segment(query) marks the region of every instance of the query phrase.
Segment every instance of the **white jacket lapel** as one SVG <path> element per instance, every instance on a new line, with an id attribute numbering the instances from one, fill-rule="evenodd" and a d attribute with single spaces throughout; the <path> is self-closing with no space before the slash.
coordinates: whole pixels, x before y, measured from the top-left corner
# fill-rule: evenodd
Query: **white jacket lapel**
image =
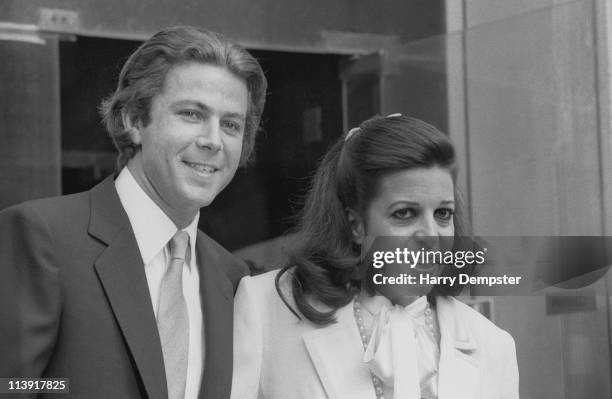
<path id="1" fill-rule="evenodd" d="M 333 325 L 309 331 L 303 334 L 302 337 L 314 367 L 329 399 L 372 399 L 375 395 L 368 367 L 363 362 L 363 346 L 353 317 L 353 307 L 352 303 L 336 311 L 338 322 Z"/>
<path id="2" fill-rule="evenodd" d="M 477 349 L 477 343 L 465 321 L 458 317 L 455 307 L 455 298 L 438 297 L 436 304 L 441 335 L 438 389 L 438 399 L 469 399 L 476 398 L 480 372 L 479 361 L 474 355 Z"/>

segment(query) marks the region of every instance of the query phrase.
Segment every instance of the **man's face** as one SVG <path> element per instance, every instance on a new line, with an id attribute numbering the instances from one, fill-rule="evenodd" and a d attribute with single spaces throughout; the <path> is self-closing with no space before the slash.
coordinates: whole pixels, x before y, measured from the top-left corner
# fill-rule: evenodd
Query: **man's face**
<path id="1" fill-rule="evenodd" d="M 152 99 L 150 114 L 150 122 L 146 127 L 140 123 L 132 125 L 134 141 L 141 144 L 141 149 L 128 164 L 129 169 L 144 190 L 177 225 L 189 223 L 200 208 L 209 205 L 233 178 L 240 161 L 248 102 L 248 94 L 245 82 L 224 68 L 208 64 L 192 62 L 174 66 L 167 74 L 162 91 Z"/>

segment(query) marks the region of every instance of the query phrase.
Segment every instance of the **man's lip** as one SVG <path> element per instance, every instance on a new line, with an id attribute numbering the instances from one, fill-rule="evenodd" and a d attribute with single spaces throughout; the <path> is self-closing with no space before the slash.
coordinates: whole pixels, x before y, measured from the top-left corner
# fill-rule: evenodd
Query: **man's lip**
<path id="1" fill-rule="evenodd" d="M 221 168 L 213 164 L 203 162 L 191 161 L 187 160 L 183 160 L 183 162 L 187 164 L 191 164 L 199 166 L 211 168 L 215 170 L 215 171 L 220 169 Z"/>

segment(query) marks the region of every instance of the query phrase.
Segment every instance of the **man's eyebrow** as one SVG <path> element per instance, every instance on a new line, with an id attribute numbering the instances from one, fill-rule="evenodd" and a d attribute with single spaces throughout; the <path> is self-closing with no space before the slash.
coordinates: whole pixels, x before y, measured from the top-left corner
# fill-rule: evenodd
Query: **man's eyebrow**
<path id="1" fill-rule="evenodd" d="M 190 106 L 194 106 L 202 110 L 212 110 L 207 105 L 197 100 L 191 99 L 183 99 L 175 102 L 170 105 L 173 107 Z M 242 120 L 246 120 L 246 115 L 242 113 L 238 112 L 229 112 L 224 114 L 225 117 L 236 118 Z"/>
<path id="2" fill-rule="evenodd" d="M 189 105 L 191 106 L 195 106 L 201 109 L 208 109 L 210 108 L 203 103 L 197 100 L 187 99 L 183 99 L 172 103 L 172 106 L 177 107 Z"/>
<path id="3" fill-rule="evenodd" d="M 234 118 L 242 120 L 246 120 L 246 115 L 243 114 L 238 112 L 231 112 L 224 115 L 231 118 Z"/>

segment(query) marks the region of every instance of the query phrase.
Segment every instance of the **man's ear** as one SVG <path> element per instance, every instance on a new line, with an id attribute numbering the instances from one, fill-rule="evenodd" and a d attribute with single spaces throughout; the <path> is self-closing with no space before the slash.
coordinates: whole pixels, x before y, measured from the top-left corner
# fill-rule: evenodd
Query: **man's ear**
<path id="1" fill-rule="evenodd" d="M 123 110 L 122 113 L 122 121 L 125 128 L 125 131 L 129 133 L 132 142 L 138 147 L 141 143 L 141 134 L 140 129 L 141 131 L 140 123 L 135 121 L 131 115 L 127 111 Z"/>
<path id="2" fill-rule="evenodd" d="M 352 237 L 354 242 L 359 245 L 363 243 L 365 236 L 365 227 L 363 219 L 359 213 L 350 208 L 346 208 L 347 217 L 351 230 Z"/>

